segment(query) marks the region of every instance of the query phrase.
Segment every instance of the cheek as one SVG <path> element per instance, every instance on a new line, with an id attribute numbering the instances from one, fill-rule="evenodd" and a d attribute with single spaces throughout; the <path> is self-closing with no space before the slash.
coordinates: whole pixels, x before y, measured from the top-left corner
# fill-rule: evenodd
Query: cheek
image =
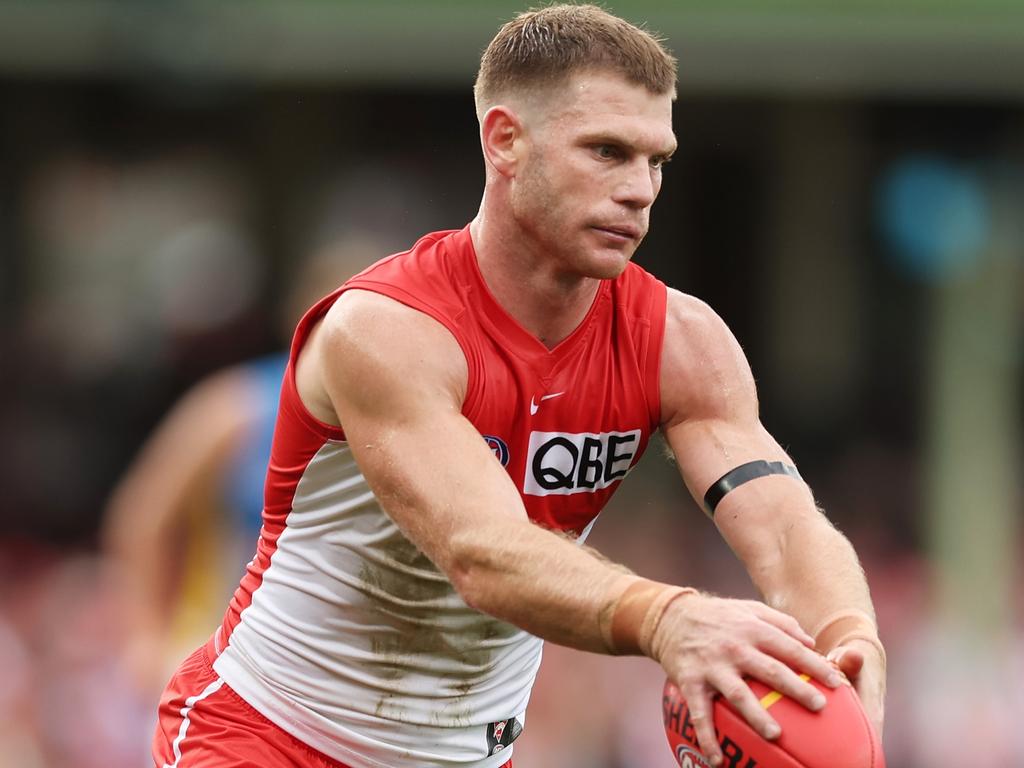
<path id="1" fill-rule="evenodd" d="M 544 178 L 539 174 L 531 172 L 520 176 L 516 181 L 512 197 L 513 207 L 517 215 L 531 219 L 536 217 L 538 211 L 543 210 L 551 196 Z"/>
<path id="2" fill-rule="evenodd" d="M 663 177 L 660 169 L 652 171 L 652 185 L 654 196 L 657 197 L 661 190 Z"/>
<path id="3" fill-rule="evenodd" d="M 517 197 L 518 201 L 517 209 L 535 220 L 542 220 L 551 217 L 564 203 L 567 198 L 565 191 L 556 184 L 556 180 L 547 173 L 546 167 L 535 166 L 519 180 Z"/>
<path id="4" fill-rule="evenodd" d="M 594 203 L 594 199 L 602 194 L 602 179 L 574 164 L 567 158 L 547 158 L 537 157 L 518 179 L 513 202 L 516 216 L 532 229 L 552 231 L 548 234 L 564 234 L 586 218 Z"/>

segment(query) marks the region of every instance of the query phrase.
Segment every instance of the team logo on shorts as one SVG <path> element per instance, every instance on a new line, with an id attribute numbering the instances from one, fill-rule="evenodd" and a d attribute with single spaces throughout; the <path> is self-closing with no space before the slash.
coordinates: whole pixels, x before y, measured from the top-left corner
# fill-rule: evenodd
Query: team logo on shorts
<path id="1" fill-rule="evenodd" d="M 502 466 L 507 466 L 509 459 L 509 450 L 507 445 L 502 439 L 495 436 L 488 435 L 484 435 L 483 438 Z"/>
<path id="2" fill-rule="evenodd" d="M 522 733 L 523 728 L 521 723 L 515 718 L 508 719 L 489 724 L 486 728 L 488 755 L 494 755 L 506 748 Z"/>
<path id="3" fill-rule="evenodd" d="M 709 768 L 709 764 L 704 755 L 688 746 L 680 744 L 676 748 L 676 757 L 681 768 Z"/>

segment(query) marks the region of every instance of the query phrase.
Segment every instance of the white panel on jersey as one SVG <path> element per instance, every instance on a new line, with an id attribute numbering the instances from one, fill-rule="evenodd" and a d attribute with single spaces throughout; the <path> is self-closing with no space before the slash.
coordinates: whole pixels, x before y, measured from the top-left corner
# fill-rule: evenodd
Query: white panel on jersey
<path id="1" fill-rule="evenodd" d="M 426 765 L 495 768 L 510 759 L 510 748 L 488 756 L 487 725 L 515 717 L 522 723 L 530 691 L 540 663 L 542 641 L 519 629 L 469 608 L 434 564 L 414 547 L 377 504 L 345 443 L 328 442 L 309 463 L 295 491 L 292 509 L 262 581 L 214 667 L 227 683 L 268 718 L 309 745 L 354 768 L 412 768 Z"/>

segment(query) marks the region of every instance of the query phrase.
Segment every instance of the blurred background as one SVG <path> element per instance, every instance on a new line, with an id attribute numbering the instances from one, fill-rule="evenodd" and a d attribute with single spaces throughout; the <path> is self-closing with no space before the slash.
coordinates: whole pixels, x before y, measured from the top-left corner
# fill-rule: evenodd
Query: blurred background
<path id="1" fill-rule="evenodd" d="M 479 54 L 499 25 L 524 7 L 504 0 L 241 2 L 0 1 L 0 436 L 0 767 L 146 766 L 156 697 L 172 665 L 211 631 L 254 546 L 265 438 L 272 424 L 281 353 L 300 309 L 366 264 L 433 230 L 461 227 L 474 215 L 484 183 L 470 88 Z M 675 127 L 680 143 L 637 261 L 673 286 L 707 300 L 738 334 L 759 382 L 763 421 L 793 455 L 829 515 L 858 547 L 873 591 L 890 668 L 886 749 L 890 768 L 930 767 L 965 749 L 986 766 L 1020 766 L 1024 750 L 1024 536 L 1022 532 L 1022 335 L 1024 308 L 1024 4 L 1018 0 L 616 0 L 605 7 L 661 33 L 681 62 Z M 660 670 L 645 659 L 607 659 L 549 646 L 523 736 L 516 745 L 516 768 L 669 768 L 673 763 L 660 726 Z M 597 524 L 591 543 L 645 575 L 736 596 L 754 596 L 742 568 L 684 490 L 671 464 L 653 447 Z"/>

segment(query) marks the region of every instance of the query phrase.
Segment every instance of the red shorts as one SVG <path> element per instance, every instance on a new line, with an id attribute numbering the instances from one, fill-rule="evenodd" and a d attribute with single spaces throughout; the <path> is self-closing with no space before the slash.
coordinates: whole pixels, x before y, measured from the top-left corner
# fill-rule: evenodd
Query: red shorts
<path id="1" fill-rule="evenodd" d="M 202 646 L 185 660 L 171 679 L 161 698 L 152 753 L 157 768 L 285 768 L 346 768 L 348 767 L 296 739 L 256 711 L 225 683 L 213 670 L 207 646 Z M 501 768 L 512 768 L 511 760 Z"/>

